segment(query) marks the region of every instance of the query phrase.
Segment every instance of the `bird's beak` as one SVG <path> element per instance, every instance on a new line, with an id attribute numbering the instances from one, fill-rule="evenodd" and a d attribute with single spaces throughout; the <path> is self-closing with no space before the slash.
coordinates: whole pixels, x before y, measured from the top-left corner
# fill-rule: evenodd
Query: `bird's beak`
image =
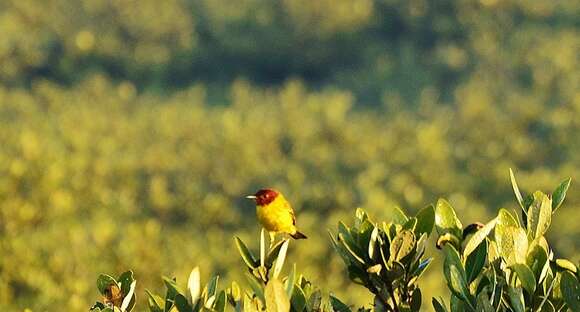
<path id="1" fill-rule="evenodd" d="M 248 195 L 246 196 L 245 197 L 245 198 L 250 199 L 254 199 L 258 198 L 254 195 Z"/>

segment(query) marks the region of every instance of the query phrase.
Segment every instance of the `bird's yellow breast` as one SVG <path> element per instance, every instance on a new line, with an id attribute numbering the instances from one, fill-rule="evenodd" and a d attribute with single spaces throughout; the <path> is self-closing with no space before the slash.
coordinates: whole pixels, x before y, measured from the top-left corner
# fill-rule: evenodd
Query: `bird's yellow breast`
<path id="1" fill-rule="evenodd" d="M 257 206 L 257 216 L 259 221 L 266 230 L 270 232 L 277 232 L 294 233 L 295 231 L 293 212 L 290 205 L 280 193 L 271 203 L 263 206 Z"/>

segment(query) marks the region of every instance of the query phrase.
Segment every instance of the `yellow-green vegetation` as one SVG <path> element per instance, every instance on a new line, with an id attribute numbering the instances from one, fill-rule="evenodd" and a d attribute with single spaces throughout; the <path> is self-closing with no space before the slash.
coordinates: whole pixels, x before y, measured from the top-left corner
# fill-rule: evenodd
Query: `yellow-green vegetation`
<path id="1" fill-rule="evenodd" d="M 441 297 L 431 297 L 431 303 L 436 312 L 490 312 L 577 311 L 580 307 L 580 266 L 557 256 L 544 236 L 550 226 L 552 216 L 563 203 L 570 185 L 570 179 L 566 179 L 549 194 L 537 191 L 532 194 L 521 193 L 514 176 L 510 169 L 513 191 L 521 208 L 520 217 L 502 208 L 496 217 L 486 224 L 476 223 L 463 227 L 453 207 L 445 199 L 439 199 L 436 205 L 429 205 L 413 216 L 398 208 L 389 221 L 374 221 L 363 209 L 357 208 L 353 226 L 339 222 L 336 234 L 329 232 L 332 246 L 343 261 L 349 278 L 352 283 L 364 286 L 372 296 L 372 303 L 357 307 L 344 303 L 332 293 L 326 295 L 300 272 L 296 263 L 286 275 L 282 274 L 291 238 L 275 241 L 272 236 L 267 249 L 266 228 L 261 231 L 259 255 L 254 254 L 240 238 L 235 237 L 236 245 L 242 259 L 248 288 L 242 287 L 235 281 L 225 287 L 219 284 L 219 275 L 214 275 L 202 290 L 199 266 L 195 267 L 189 275 L 186 291 L 175 278 L 162 277 L 167 291 L 163 297 L 146 289 L 149 312 L 245 311 L 250 312 L 350 312 L 355 310 L 359 312 L 418 312 L 424 310 L 420 278 L 428 269 L 433 259 L 427 256 L 425 245 L 434 228 L 438 232 L 437 248 L 443 250 L 445 259 L 443 267 L 444 276 L 451 294 L 449 308 Z M 117 278 L 102 273 L 97 280 L 97 287 L 103 298 L 89 310 L 95 312 L 131 312 L 136 304 L 135 281 L 132 271 L 126 271 Z"/>
<path id="2" fill-rule="evenodd" d="M 274 1 L 176 0 L 169 1 L 41 0 L 0 0 L 0 311 L 84 310 L 95 299 L 94 278 L 101 272 L 120 273 L 131 267 L 139 281 L 136 293 L 143 294 L 143 288 L 161 289 L 160 275 L 186 277 L 194 264 L 204 272 L 215 272 L 227 281 L 243 279 L 238 257 L 233 255 L 234 233 L 250 243 L 259 231 L 253 206 L 242 197 L 261 187 L 275 187 L 287 195 L 309 240 L 293 245 L 288 255 L 298 263 L 302 273 L 325 291 L 335 291 L 342 301 L 359 306 L 373 301 L 364 288 L 348 282 L 341 259 L 331 249 L 326 230 L 335 228 L 339 220 L 346 220 L 361 205 L 377 220 L 391 220 L 399 206 L 412 215 L 440 196 L 446 197 L 466 224 L 489 220 L 499 208 L 518 209 L 506 179 L 508 167 L 517 168 L 520 187 L 550 191 L 562 176 L 580 177 L 580 77 L 578 16 L 580 7 L 575 1 L 516 1 L 474 0 L 447 2 L 395 0 Z M 564 207 L 553 218 L 547 237 L 557 254 L 577 262 L 580 256 L 579 193 L 573 183 Z M 446 296 L 443 275 L 434 270 L 422 276 L 422 294 Z M 431 267 L 441 267 L 441 258 L 436 257 Z M 138 296 L 138 306 L 144 304 L 145 296 Z"/>

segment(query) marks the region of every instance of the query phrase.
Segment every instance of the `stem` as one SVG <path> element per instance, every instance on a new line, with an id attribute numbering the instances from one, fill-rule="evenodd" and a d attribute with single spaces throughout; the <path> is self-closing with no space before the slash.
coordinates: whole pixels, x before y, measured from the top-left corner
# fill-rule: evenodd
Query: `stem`
<path id="1" fill-rule="evenodd" d="M 371 280 L 369 284 L 370 288 L 369 288 L 371 292 L 375 294 L 388 311 L 394 312 L 398 312 L 398 310 L 396 310 L 389 304 L 388 299 L 389 298 L 385 298 L 378 289 L 376 285 L 374 284 L 372 280 Z"/>
<path id="2" fill-rule="evenodd" d="M 385 284 L 387 288 L 387 292 L 388 291 L 391 298 L 393 302 L 393 311 L 395 312 L 399 312 L 399 311 L 392 286 L 393 285 L 387 284 Z"/>

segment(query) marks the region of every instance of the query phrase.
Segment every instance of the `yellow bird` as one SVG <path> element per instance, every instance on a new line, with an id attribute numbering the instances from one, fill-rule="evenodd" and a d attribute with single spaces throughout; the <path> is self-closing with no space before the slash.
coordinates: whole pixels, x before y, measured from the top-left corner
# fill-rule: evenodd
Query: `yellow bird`
<path id="1" fill-rule="evenodd" d="M 296 220 L 293 209 L 290 204 L 281 193 L 273 189 L 266 188 L 268 189 L 261 189 L 253 195 L 246 196 L 246 198 L 254 200 L 257 206 L 256 208 L 258 220 L 262 225 L 270 234 L 271 238 L 277 233 L 286 233 L 295 239 L 306 239 L 307 237 L 296 229 Z"/>

